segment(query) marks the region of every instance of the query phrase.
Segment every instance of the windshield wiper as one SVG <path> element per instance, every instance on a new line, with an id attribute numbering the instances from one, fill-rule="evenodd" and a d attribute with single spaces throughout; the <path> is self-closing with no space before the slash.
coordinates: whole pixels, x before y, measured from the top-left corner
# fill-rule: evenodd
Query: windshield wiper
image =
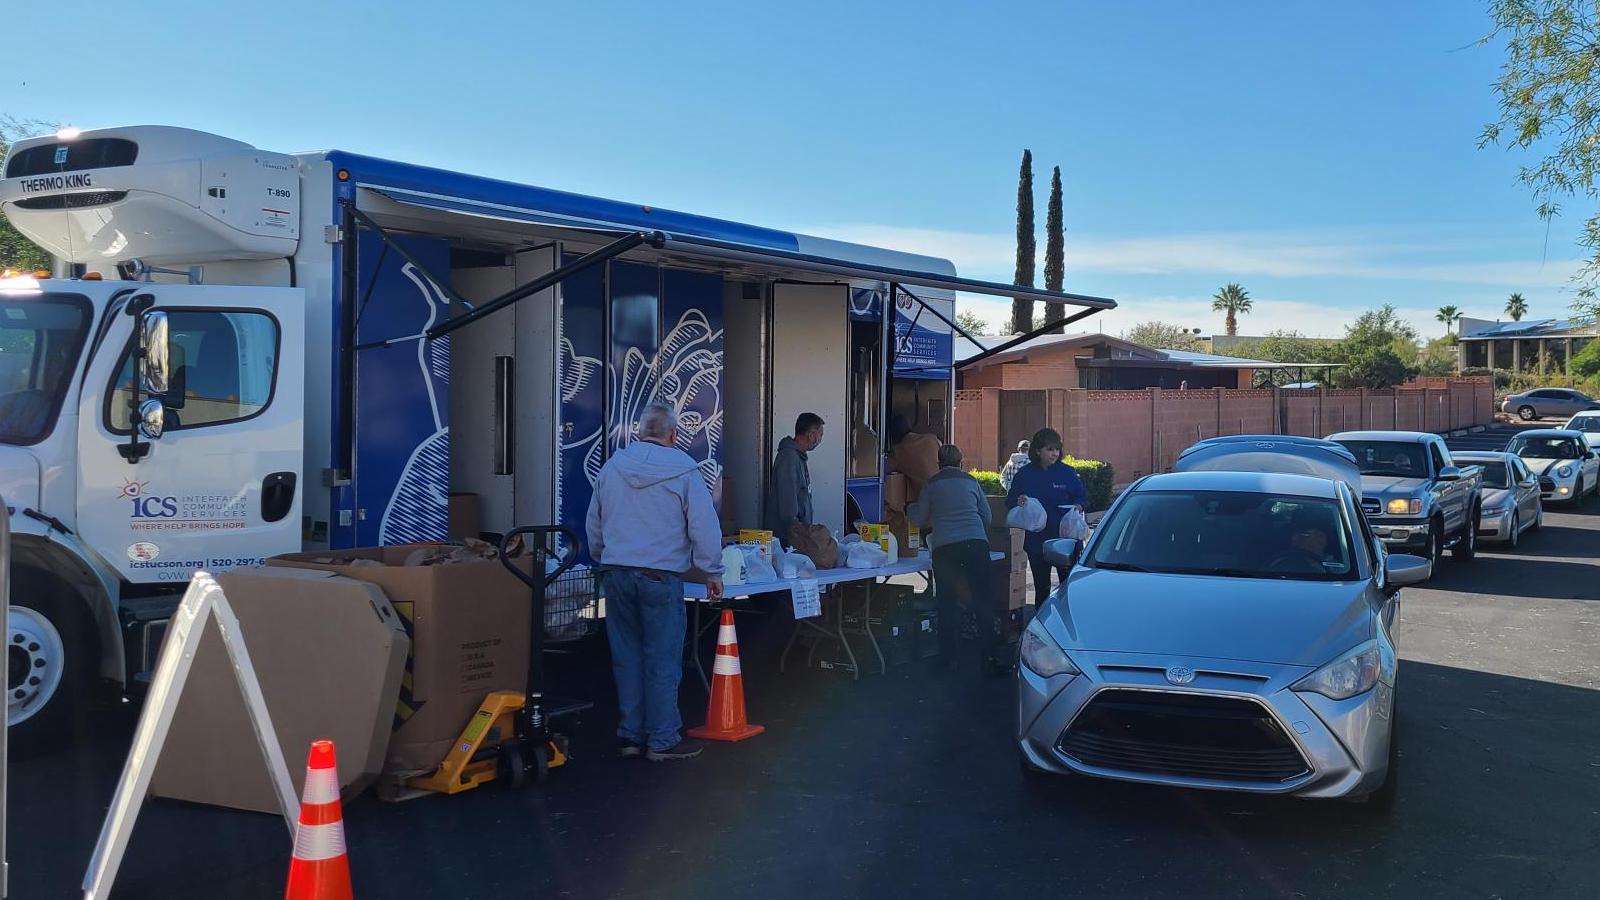
<path id="1" fill-rule="evenodd" d="M 1147 573 L 1152 570 L 1135 564 L 1123 562 L 1095 562 L 1092 567 L 1096 568 L 1114 571 Z"/>
<path id="2" fill-rule="evenodd" d="M 1287 576 L 1281 574 L 1233 567 L 1214 567 L 1201 569 L 1188 569 L 1182 570 L 1182 574 L 1189 574 L 1222 577 L 1251 578 L 1282 578 Z"/>

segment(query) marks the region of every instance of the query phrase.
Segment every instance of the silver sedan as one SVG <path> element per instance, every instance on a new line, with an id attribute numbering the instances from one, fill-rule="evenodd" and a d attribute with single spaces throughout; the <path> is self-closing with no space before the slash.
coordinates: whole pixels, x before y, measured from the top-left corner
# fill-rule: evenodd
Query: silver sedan
<path id="1" fill-rule="evenodd" d="M 1505 543 L 1513 548 L 1517 547 L 1524 532 L 1538 530 L 1542 525 L 1542 507 L 1540 479 L 1516 454 L 1505 452 L 1462 452 L 1453 454 L 1453 459 L 1460 465 L 1477 465 L 1483 467 L 1484 475 L 1480 492 L 1479 541 Z"/>
<path id="2" fill-rule="evenodd" d="M 1393 795 L 1393 726 L 1397 660 L 1393 635 L 1400 586 L 1427 579 L 1432 565 L 1419 557 L 1385 554 L 1347 484 L 1324 477 L 1259 472 L 1195 471 L 1146 477 L 1124 492 L 1083 547 L 1068 539 L 1047 543 L 1047 554 L 1072 567 L 1068 577 L 1024 630 L 1018 669 L 1018 744 L 1025 773 L 1090 776 L 1175 786 L 1325 798 L 1375 799 L 1385 809 Z"/>

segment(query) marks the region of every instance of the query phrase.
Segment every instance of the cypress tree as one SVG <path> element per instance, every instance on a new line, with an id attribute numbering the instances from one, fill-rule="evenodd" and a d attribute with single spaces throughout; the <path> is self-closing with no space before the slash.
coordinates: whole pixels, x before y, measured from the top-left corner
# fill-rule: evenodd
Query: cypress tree
<path id="1" fill-rule="evenodd" d="M 1053 168 L 1051 188 L 1047 209 L 1047 242 L 1044 265 L 1045 288 L 1054 291 L 1063 290 L 1064 268 L 1064 234 L 1062 192 L 1059 166 Z M 1064 303 L 1046 301 L 1044 321 L 1058 321 L 1066 316 Z M 1052 329 L 1052 333 L 1064 333 L 1064 326 L 1058 326 Z"/>
<path id="2" fill-rule="evenodd" d="M 1033 182 L 1031 150 L 1025 149 L 1022 157 L 1017 198 L 1017 246 L 1014 285 L 1034 287 L 1036 257 L 1036 241 L 1034 229 Z M 1033 300 L 1026 298 L 1014 298 L 1012 312 L 1012 331 L 1019 334 L 1032 330 L 1033 312 Z"/>

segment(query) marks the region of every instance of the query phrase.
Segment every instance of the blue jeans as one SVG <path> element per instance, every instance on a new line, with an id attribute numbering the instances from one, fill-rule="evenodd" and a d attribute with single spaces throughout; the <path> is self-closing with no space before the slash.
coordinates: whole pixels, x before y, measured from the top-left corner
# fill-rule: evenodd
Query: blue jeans
<path id="1" fill-rule="evenodd" d="M 604 573 L 607 632 L 611 650 L 621 718 L 617 734 L 623 740 L 646 745 L 652 751 L 668 750 L 679 742 L 682 723 L 678 703 L 678 689 L 682 674 L 682 657 L 686 628 L 686 616 L 681 578 L 671 575 L 657 575 L 629 569 L 616 569 Z"/>

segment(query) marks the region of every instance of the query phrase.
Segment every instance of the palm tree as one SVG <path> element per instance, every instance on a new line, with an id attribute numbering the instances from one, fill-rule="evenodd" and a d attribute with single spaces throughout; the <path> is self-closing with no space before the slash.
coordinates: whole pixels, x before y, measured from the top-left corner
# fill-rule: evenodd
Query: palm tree
<path id="1" fill-rule="evenodd" d="M 1251 312 L 1253 304 L 1246 291 L 1237 283 L 1229 283 L 1213 296 L 1213 310 L 1226 312 L 1225 329 L 1228 336 L 1237 336 L 1237 315 Z"/>
<path id="2" fill-rule="evenodd" d="M 1464 316 L 1455 305 L 1447 305 L 1439 308 L 1436 316 L 1436 320 L 1446 324 L 1446 333 L 1449 334 L 1452 324 L 1456 322 Z"/>
<path id="3" fill-rule="evenodd" d="M 1520 293 L 1512 293 L 1509 297 L 1504 308 L 1505 313 L 1515 322 L 1519 322 L 1524 315 L 1528 312 L 1528 306 L 1527 302 Z"/>

